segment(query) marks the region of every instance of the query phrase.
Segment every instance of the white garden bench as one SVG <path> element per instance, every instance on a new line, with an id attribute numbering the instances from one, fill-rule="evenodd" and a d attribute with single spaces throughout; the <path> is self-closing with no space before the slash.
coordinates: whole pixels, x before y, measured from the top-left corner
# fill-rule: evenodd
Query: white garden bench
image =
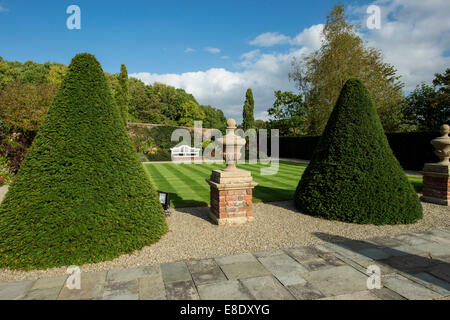
<path id="1" fill-rule="evenodd" d="M 173 157 L 190 157 L 188 158 L 195 157 L 199 157 L 200 155 L 200 148 L 191 147 L 187 145 L 181 145 L 181 146 L 170 148 L 172 156 Z"/>

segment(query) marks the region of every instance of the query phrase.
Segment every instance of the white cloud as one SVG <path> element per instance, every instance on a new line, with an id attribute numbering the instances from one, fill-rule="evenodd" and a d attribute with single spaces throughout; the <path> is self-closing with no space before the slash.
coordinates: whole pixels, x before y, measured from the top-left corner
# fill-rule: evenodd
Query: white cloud
<path id="1" fill-rule="evenodd" d="M 284 44 L 289 42 L 291 40 L 288 36 L 281 34 L 277 32 L 268 32 L 260 35 L 256 37 L 256 38 L 249 42 L 252 45 L 260 46 L 264 47 L 268 47 L 280 44 Z"/>
<path id="2" fill-rule="evenodd" d="M 195 52 L 196 50 L 192 48 L 188 48 L 190 47 L 187 48 L 183 51 L 186 53 Z"/>
<path id="3" fill-rule="evenodd" d="M 1 5 L 0 6 L 0 13 L 3 12 L 7 12 L 10 10 L 6 8 Z"/>
<path id="4" fill-rule="evenodd" d="M 251 41 L 249 43 L 253 45 L 264 47 L 269 47 L 282 44 L 289 44 L 293 46 L 304 46 L 316 49 L 320 47 L 322 38 L 321 34 L 324 26 L 323 24 L 318 24 L 305 29 L 292 38 L 286 35 L 275 32 L 269 32 L 261 34 Z"/>
<path id="5" fill-rule="evenodd" d="M 224 59 L 230 59 L 230 57 L 228 56 L 222 56 L 219 58 Z"/>
<path id="6" fill-rule="evenodd" d="M 245 53 L 240 56 L 241 59 L 250 60 L 254 59 L 255 57 L 259 55 L 260 51 L 259 49 L 255 49 L 257 50 L 253 50 L 249 52 Z"/>
<path id="7" fill-rule="evenodd" d="M 323 39 L 322 33 L 324 25 L 322 24 L 318 24 L 305 29 L 297 35 L 297 36 L 290 40 L 291 45 L 301 46 L 305 46 L 311 48 L 317 49 L 321 47 L 321 42 Z"/>
<path id="8" fill-rule="evenodd" d="M 384 0 L 373 3 L 380 7 L 382 16 L 380 29 L 369 30 L 363 29 L 363 37 L 368 41 L 369 45 L 382 50 L 386 61 L 395 66 L 405 83 L 405 91 L 410 91 L 423 81 L 430 83 L 434 77 L 434 73 L 443 71 L 450 66 L 450 57 L 445 57 L 444 53 L 450 49 L 450 19 L 447 18 L 450 11 L 450 0 L 430 0 L 426 1 L 414 0 Z M 366 28 L 364 20 L 362 27 Z"/>
<path id="9" fill-rule="evenodd" d="M 287 53 L 261 54 L 255 61 L 247 64 L 243 71 L 238 72 L 234 72 L 221 68 L 212 68 L 205 71 L 190 72 L 179 74 L 153 74 L 145 72 L 132 74 L 129 76 L 140 79 L 147 84 L 151 84 L 155 82 L 159 82 L 181 88 L 194 95 L 200 104 L 208 104 L 218 108 L 222 109 L 227 117 L 234 117 L 238 122 L 242 121 L 242 108 L 245 98 L 245 93 L 248 88 L 252 88 L 255 101 L 255 118 L 267 119 L 267 109 L 272 106 L 274 99 L 274 91 L 279 89 L 286 90 L 294 90 L 294 84 L 288 81 L 288 73 L 290 69 L 290 64 L 293 57 L 299 57 L 308 51 L 305 47 L 297 50 Z"/>
<path id="10" fill-rule="evenodd" d="M 148 84 L 159 82 L 181 88 L 194 95 L 200 104 L 208 104 L 223 110 L 226 117 L 234 117 L 238 122 L 242 122 L 242 109 L 245 98 L 245 93 L 248 88 L 252 88 L 255 101 L 255 119 L 267 119 L 267 109 L 273 105 L 275 90 L 284 90 L 295 91 L 295 85 L 288 78 L 288 74 L 291 69 L 291 62 L 294 57 L 299 58 L 315 49 L 307 46 L 320 42 L 320 35 L 314 31 L 318 28 L 313 27 L 303 30 L 304 34 L 308 33 L 317 34 L 317 41 L 312 41 L 312 36 L 302 43 L 298 42 L 295 44 L 302 47 L 292 48 L 286 53 L 263 53 L 258 49 L 243 53 L 237 66 L 243 71 L 232 71 L 221 68 L 211 68 L 205 71 L 190 72 L 179 74 L 153 74 L 145 72 L 130 74 L 130 76 L 140 79 Z"/>
<path id="11" fill-rule="evenodd" d="M 255 100 L 255 118 L 267 119 L 267 108 L 272 106 L 274 100 L 273 91 L 278 90 L 295 91 L 294 83 L 288 81 L 288 77 L 293 57 L 299 57 L 320 47 L 322 25 L 318 24 L 305 29 L 292 38 L 275 32 L 263 34 L 253 40 L 252 44 L 264 46 L 287 43 L 292 46 L 289 52 L 263 53 L 258 49 L 243 53 L 235 64 L 239 71 L 233 71 L 222 68 L 211 68 L 205 71 L 198 71 L 179 74 L 152 74 L 144 72 L 130 75 L 150 84 L 157 81 L 181 88 L 194 95 L 200 104 L 208 104 L 222 109 L 227 117 L 234 117 L 238 122 L 242 121 L 242 108 L 247 88 L 252 88 Z M 361 33 L 371 46 L 381 49 L 386 61 L 394 65 L 402 76 L 402 80 L 406 83 L 406 90 L 411 90 L 422 81 L 430 82 L 436 72 L 443 72 L 445 68 L 450 66 L 450 57 L 445 57 L 444 53 L 450 51 L 450 19 L 446 16 L 450 9 L 450 0 L 431 0 L 424 2 L 417 0 L 381 0 L 375 3 L 381 7 L 382 22 L 380 31 L 363 29 Z M 364 23 L 365 8 L 358 7 L 360 20 Z"/>
<path id="12" fill-rule="evenodd" d="M 213 54 L 217 54 L 221 52 L 221 50 L 217 48 L 210 47 L 206 47 L 204 50 L 208 52 Z"/>

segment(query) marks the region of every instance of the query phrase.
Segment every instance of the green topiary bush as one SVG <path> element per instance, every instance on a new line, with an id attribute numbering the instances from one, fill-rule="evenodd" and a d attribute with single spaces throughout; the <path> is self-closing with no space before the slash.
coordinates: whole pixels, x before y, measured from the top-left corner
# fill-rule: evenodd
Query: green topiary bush
<path id="1" fill-rule="evenodd" d="M 112 259 L 122 254 L 126 254 L 158 241 L 167 230 L 164 212 L 158 200 L 157 194 L 144 170 L 130 141 L 118 110 L 114 106 L 112 95 L 108 88 L 100 63 L 91 54 L 78 54 L 71 62 L 69 70 L 23 163 L 0 207 L 0 268 L 25 269 L 44 268 L 91 263 Z"/>
<path id="2" fill-rule="evenodd" d="M 297 208 L 307 214 L 328 219 L 363 224 L 403 224 L 416 222 L 423 216 L 421 204 L 415 192 L 391 150 L 379 119 L 368 92 L 362 82 L 356 79 L 352 79 L 347 81 L 342 90 L 322 136 L 314 152 L 310 163 L 303 175 L 297 187 L 294 200 Z"/>

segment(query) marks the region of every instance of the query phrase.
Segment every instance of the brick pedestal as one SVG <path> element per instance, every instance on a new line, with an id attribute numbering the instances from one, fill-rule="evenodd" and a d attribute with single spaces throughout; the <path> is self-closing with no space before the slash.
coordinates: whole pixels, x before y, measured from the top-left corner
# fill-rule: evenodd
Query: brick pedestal
<path id="1" fill-rule="evenodd" d="M 206 180 L 210 186 L 210 201 L 211 205 L 210 212 L 210 217 L 219 225 L 240 224 L 249 222 L 254 220 L 252 213 L 252 189 L 257 185 L 253 180 L 249 171 L 236 169 L 231 171 L 221 170 L 213 170 L 210 180 Z"/>
<path id="2" fill-rule="evenodd" d="M 425 164 L 424 168 L 422 172 L 423 176 L 423 188 L 421 200 L 437 204 L 448 206 L 450 205 L 450 166 L 435 164 Z"/>

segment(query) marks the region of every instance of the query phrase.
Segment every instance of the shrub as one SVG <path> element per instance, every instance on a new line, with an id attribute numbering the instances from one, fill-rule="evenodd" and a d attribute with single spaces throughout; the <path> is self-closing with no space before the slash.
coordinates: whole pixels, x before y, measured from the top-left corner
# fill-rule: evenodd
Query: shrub
<path id="1" fill-rule="evenodd" d="M 13 141 L 8 137 L 4 136 L 0 136 L 0 155 L 6 158 L 8 162 L 9 170 L 13 175 L 17 173 L 22 162 L 24 158 L 25 153 L 27 149 L 26 144 L 22 139 L 18 141 Z"/>
<path id="2" fill-rule="evenodd" d="M 146 161 L 171 161 L 171 153 L 170 149 L 177 145 L 181 141 L 171 141 L 171 138 L 173 131 L 180 127 L 174 126 L 155 126 L 150 129 L 143 127 L 131 126 L 127 127 L 129 135 L 137 151 L 144 154 L 146 158 Z M 190 143 L 193 143 L 193 133 L 190 131 L 191 139 Z"/>
<path id="3" fill-rule="evenodd" d="M 118 110 L 114 106 L 113 99 L 99 62 L 91 54 L 79 54 L 74 58 L 39 131 L 7 193 L 0 207 L 0 268 L 23 269 L 44 268 L 91 263 L 112 259 L 156 242 L 167 230 L 164 212 L 158 200 L 157 194 L 144 170 L 130 141 Z"/>
<path id="4" fill-rule="evenodd" d="M 310 163 L 299 182 L 295 195 L 295 206 L 304 213 L 329 219 L 362 224 L 389 224 L 412 223 L 423 217 L 422 208 L 419 199 L 391 150 L 377 114 L 367 90 L 360 80 L 352 79 L 347 81 L 342 90 L 322 136 L 314 152 Z"/>
<path id="5" fill-rule="evenodd" d="M 146 156 L 148 161 L 171 161 L 171 152 L 167 150 L 163 150 L 159 149 L 159 150 L 153 153 L 151 152 L 147 153 Z"/>
<path id="6" fill-rule="evenodd" d="M 2 186 L 4 184 L 8 184 L 10 183 L 12 179 L 12 175 L 10 171 L 10 166 L 9 162 L 7 158 L 3 156 L 0 156 L 0 186 Z"/>
<path id="7" fill-rule="evenodd" d="M 146 153 L 150 151 L 154 145 L 154 142 L 148 134 L 148 129 L 140 127 L 131 127 L 129 130 L 128 134 L 132 143 L 134 146 L 136 151 L 141 154 Z"/>

